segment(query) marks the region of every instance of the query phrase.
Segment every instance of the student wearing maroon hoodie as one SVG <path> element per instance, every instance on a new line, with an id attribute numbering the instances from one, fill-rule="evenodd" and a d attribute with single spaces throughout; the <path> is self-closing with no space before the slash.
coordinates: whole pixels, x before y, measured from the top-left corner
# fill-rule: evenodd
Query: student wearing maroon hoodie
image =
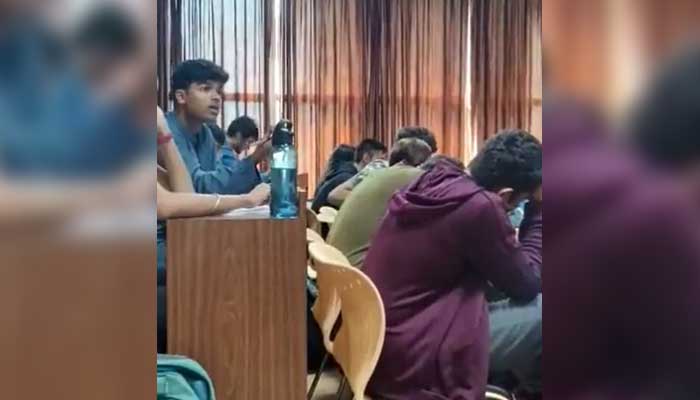
<path id="1" fill-rule="evenodd" d="M 548 177 L 548 239 L 547 243 L 548 271 L 545 290 L 547 294 L 544 398 L 549 399 L 585 400 L 700 400 L 700 200 L 700 91 L 700 48 L 675 60 L 660 74 L 643 100 L 630 136 L 634 149 L 612 144 L 604 122 L 586 107 L 561 99 L 544 104 L 544 127 L 549 139 L 546 166 Z"/>
<path id="2" fill-rule="evenodd" d="M 451 163 L 440 163 L 391 198 L 388 211 L 373 241 L 364 265 L 364 270 L 377 286 L 384 302 L 387 326 L 384 348 L 377 367 L 368 387 L 368 394 L 387 400 L 482 399 L 485 391 L 489 359 L 489 314 L 484 292 L 489 281 L 512 299 L 527 302 L 533 301 L 541 291 L 542 237 L 541 196 L 542 172 L 542 147 L 537 139 L 524 131 L 505 131 L 491 139 L 470 166 L 471 177 Z M 518 239 L 506 213 L 525 199 L 530 199 Z"/>

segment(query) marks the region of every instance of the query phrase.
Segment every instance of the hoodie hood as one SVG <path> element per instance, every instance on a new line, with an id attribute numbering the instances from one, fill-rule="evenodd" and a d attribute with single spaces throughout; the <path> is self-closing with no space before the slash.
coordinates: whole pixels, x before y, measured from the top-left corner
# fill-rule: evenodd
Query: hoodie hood
<path id="1" fill-rule="evenodd" d="M 465 172 L 450 164 L 444 163 L 436 166 L 430 171 L 424 174 L 411 184 L 394 195 L 389 205 L 389 212 L 396 217 L 399 223 L 403 225 L 410 225 L 441 217 L 452 212 L 461 206 L 476 194 L 485 190 L 477 185 Z"/>

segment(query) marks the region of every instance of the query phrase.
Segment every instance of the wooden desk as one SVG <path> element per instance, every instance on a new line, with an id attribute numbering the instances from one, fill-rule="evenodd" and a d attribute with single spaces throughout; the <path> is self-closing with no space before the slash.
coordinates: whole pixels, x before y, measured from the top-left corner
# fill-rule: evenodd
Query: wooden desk
<path id="1" fill-rule="evenodd" d="M 156 280 L 153 235 L 151 231 L 147 239 L 84 241 L 67 243 L 54 240 L 33 240 L 28 243 L 0 247 L 0 359 L 0 379 L 2 398 L 22 400 L 39 399 L 104 400 L 151 399 L 155 397 L 156 364 L 155 359 L 155 290 Z"/>
<path id="2" fill-rule="evenodd" d="M 305 292 L 306 258 L 305 220 L 239 219 L 223 216 L 219 217 L 173 220 L 168 222 L 167 306 L 168 310 L 168 353 L 190 356 L 202 364 L 214 381 L 218 400 L 301 400 L 305 398 L 306 360 L 306 299 Z"/>

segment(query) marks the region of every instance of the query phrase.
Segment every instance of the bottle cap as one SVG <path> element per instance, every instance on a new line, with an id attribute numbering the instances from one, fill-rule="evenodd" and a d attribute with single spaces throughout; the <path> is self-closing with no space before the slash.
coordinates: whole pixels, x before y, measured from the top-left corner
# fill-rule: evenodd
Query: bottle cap
<path id="1" fill-rule="evenodd" d="M 293 125 L 289 120 L 281 119 L 275 126 L 273 132 L 272 138 L 272 142 L 273 146 L 277 146 L 286 144 L 290 145 L 293 144 Z"/>

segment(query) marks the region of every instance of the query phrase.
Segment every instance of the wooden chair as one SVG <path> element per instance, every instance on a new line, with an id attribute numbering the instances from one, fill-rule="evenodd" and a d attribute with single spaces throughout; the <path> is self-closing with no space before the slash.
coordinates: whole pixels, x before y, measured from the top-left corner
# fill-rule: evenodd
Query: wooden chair
<path id="1" fill-rule="evenodd" d="M 320 234 L 313 230 L 307 227 L 306 232 L 307 244 L 316 242 L 321 243 L 325 243 L 324 239 L 322 238 Z M 313 280 L 317 279 L 317 274 L 315 270 L 311 265 L 307 265 L 307 276 Z"/>
<path id="2" fill-rule="evenodd" d="M 499 387 L 491 385 L 487 386 L 485 398 L 487 400 L 515 400 L 515 398 L 512 394 L 505 390 Z"/>
<path id="3" fill-rule="evenodd" d="M 319 209 L 320 214 L 326 214 L 333 217 L 336 217 L 338 213 L 338 210 L 332 207 L 326 206 L 324 206 Z"/>
<path id="4" fill-rule="evenodd" d="M 306 210 L 306 218 L 307 228 L 308 228 L 320 234 L 321 232 L 321 224 L 315 211 L 313 211 L 309 205 L 307 205 Z"/>
<path id="5" fill-rule="evenodd" d="M 301 173 L 303 174 L 298 174 L 297 179 L 297 187 L 301 190 L 308 191 L 308 173 Z"/>
<path id="6" fill-rule="evenodd" d="M 337 209 L 330 207 L 325 206 L 320 208 L 317 218 L 320 223 L 329 225 L 329 226 L 333 224 L 338 213 Z"/>
<path id="7" fill-rule="evenodd" d="M 383 346 L 385 333 L 385 317 L 383 304 L 377 289 L 368 277 L 359 270 L 352 267 L 345 256 L 338 250 L 324 243 L 314 242 L 309 245 L 309 250 L 313 264 L 318 274 L 317 282 L 319 290 L 319 296 L 312 310 L 323 334 L 325 347 L 328 353 L 312 384 L 308 396 L 311 399 L 328 356 L 332 355 L 342 370 L 344 377 L 338 396 L 342 396 L 346 382 L 354 395 L 354 400 L 365 400 L 365 389 L 377 364 Z M 335 325 L 342 313 L 342 323 Z"/>
<path id="8" fill-rule="evenodd" d="M 324 243 L 325 241 L 324 240 L 318 232 L 312 229 L 308 228 L 306 230 L 307 243 L 311 243 L 316 242 Z"/>

